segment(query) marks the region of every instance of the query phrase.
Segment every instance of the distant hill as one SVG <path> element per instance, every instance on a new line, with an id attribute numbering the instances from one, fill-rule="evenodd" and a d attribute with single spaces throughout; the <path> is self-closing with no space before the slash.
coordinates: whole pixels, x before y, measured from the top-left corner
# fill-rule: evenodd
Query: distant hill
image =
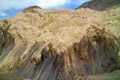
<path id="1" fill-rule="evenodd" d="M 94 0 L 87 2 L 82 5 L 76 9 L 83 8 L 88 8 L 96 10 L 106 10 L 106 9 L 118 4 L 120 4 L 120 0 Z"/>

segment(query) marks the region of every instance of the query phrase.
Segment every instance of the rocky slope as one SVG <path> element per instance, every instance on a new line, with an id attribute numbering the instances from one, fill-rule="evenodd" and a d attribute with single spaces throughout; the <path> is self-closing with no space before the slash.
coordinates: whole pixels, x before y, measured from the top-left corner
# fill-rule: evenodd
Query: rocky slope
<path id="1" fill-rule="evenodd" d="M 115 9 L 110 9 L 107 11 L 102 12 L 88 9 L 66 10 L 45 10 L 40 8 L 36 6 L 32 6 L 17 14 L 16 16 L 0 21 L 0 39 L 2 43 L 0 45 L 0 79 L 4 79 L 8 80 L 8 78 L 12 80 L 13 80 L 13 78 L 20 80 L 18 79 L 43 80 L 95 80 L 116 79 L 114 78 L 119 79 L 119 77 L 111 74 L 115 74 L 119 75 L 119 61 L 118 57 L 119 51 L 119 38 L 120 36 L 119 31 L 120 27 L 118 22 L 120 17 L 118 14 L 119 14 L 119 7 L 115 7 Z"/>
<path id="2" fill-rule="evenodd" d="M 101 10 L 99 11 L 103 10 L 107 10 L 106 9 L 114 6 L 118 4 L 120 4 L 120 0 L 92 0 L 90 1 L 85 3 L 79 7 L 77 8 L 88 8 L 96 10 Z"/>

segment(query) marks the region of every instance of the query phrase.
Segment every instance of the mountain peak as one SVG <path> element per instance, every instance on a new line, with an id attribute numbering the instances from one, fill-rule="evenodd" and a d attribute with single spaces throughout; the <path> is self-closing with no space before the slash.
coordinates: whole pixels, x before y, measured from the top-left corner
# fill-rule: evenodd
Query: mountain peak
<path id="1" fill-rule="evenodd" d="M 29 7 L 23 10 L 24 11 L 32 11 L 34 9 L 42 9 L 42 8 L 36 5 L 32 5 L 34 6 L 29 6 Z"/>

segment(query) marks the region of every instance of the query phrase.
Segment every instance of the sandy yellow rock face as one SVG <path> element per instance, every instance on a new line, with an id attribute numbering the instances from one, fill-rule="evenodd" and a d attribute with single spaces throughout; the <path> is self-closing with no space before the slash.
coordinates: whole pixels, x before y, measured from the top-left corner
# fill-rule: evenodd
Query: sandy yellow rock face
<path id="1" fill-rule="evenodd" d="M 13 36 L 17 39 L 20 39 L 24 41 L 29 43 L 33 42 L 34 43 L 36 41 L 41 42 L 47 46 L 50 43 L 52 43 L 54 47 L 58 49 L 58 51 L 67 49 L 65 48 L 69 46 L 70 46 L 74 43 L 72 42 L 78 42 L 82 36 L 83 36 L 87 29 L 93 25 L 97 26 L 103 22 L 103 17 L 101 12 L 99 12 L 93 11 L 88 9 L 87 12 L 85 9 L 75 10 L 50 10 L 34 9 L 35 13 L 31 12 L 24 12 L 26 11 L 17 14 L 16 16 L 11 19 L 12 24 L 13 23 L 11 27 L 10 26 L 10 31 Z M 42 16 L 39 16 L 40 15 Z"/>
<path id="2" fill-rule="evenodd" d="M 11 37 L 6 37 L 11 40 L 12 38 L 12 41 L 8 43 L 6 39 L 4 45 L 3 44 L 0 46 L 2 54 L 1 53 L 0 60 L 0 68 L 2 72 L 11 71 L 11 74 L 8 73 L 11 78 L 11 76 L 18 77 L 27 79 L 40 80 L 72 80 L 87 79 L 86 75 L 87 76 L 94 75 L 98 75 L 111 72 L 118 69 L 118 59 L 119 43 L 118 45 L 119 39 L 119 24 L 117 27 L 115 24 L 119 22 L 119 15 L 118 17 L 119 11 L 110 10 L 106 11 L 99 11 L 87 9 L 67 10 L 46 10 L 36 7 L 30 7 L 19 13 L 15 16 L 7 19 L 5 20 L 11 23 L 9 27 L 8 33 L 9 33 Z M 7 23 L 3 20 L 4 21 L 0 21 L 1 25 L 5 24 L 8 25 L 8 23 Z M 115 27 L 113 27 L 110 25 L 114 25 Z M 6 45 L 7 47 L 3 46 Z"/>

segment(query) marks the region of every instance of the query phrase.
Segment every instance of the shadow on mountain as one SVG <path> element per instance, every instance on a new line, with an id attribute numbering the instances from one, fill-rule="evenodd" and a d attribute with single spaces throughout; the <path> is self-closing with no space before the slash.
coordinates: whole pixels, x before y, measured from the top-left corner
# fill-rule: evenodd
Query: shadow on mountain
<path id="1" fill-rule="evenodd" d="M 83 4 L 79 7 L 76 9 L 83 8 L 89 8 L 95 10 L 103 11 L 107 9 L 108 8 L 110 8 L 116 5 L 120 4 L 120 0 L 93 0 L 88 2 L 87 2 Z"/>

